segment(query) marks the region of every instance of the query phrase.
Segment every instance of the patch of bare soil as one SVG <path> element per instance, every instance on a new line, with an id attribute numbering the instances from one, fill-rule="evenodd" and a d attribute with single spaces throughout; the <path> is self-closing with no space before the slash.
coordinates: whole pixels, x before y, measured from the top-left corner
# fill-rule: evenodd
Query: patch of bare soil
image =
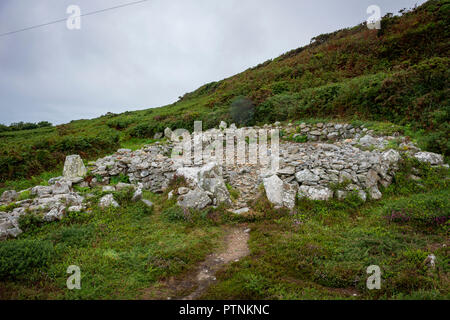
<path id="1" fill-rule="evenodd" d="M 221 250 L 208 256 L 205 261 L 199 264 L 196 270 L 181 279 L 170 279 L 159 287 L 157 296 L 165 295 L 168 299 L 181 300 L 194 300 L 200 297 L 207 289 L 211 285 L 216 281 L 216 273 L 224 266 L 232 262 L 238 261 L 249 254 L 248 242 L 249 238 L 249 230 L 242 226 L 231 228 L 223 240 L 224 242 Z"/>

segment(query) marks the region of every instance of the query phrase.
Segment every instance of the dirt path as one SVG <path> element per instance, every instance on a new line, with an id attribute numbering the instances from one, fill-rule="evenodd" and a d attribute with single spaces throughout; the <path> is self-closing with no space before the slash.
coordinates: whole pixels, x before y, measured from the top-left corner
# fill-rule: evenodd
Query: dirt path
<path id="1" fill-rule="evenodd" d="M 179 298 L 182 300 L 193 300 L 201 296 L 201 295 L 216 279 L 215 274 L 221 267 L 234 261 L 237 261 L 249 254 L 248 242 L 249 236 L 249 231 L 241 227 L 232 229 L 225 239 L 226 247 L 224 252 L 211 254 L 203 263 L 201 263 L 195 275 L 190 279 L 183 280 L 188 284 L 197 286 L 196 290 L 187 296 Z"/>
<path id="2" fill-rule="evenodd" d="M 224 266 L 232 262 L 237 261 L 249 254 L 248 242 L 250 230 L 245 227 L 242 226 L 238 227 L 230 228 L 223 241 L 223 249 L 210 255 L 199 265 L 195 271 L 189 274 L 182 279 L 171 279 L 160 288 L 160 293 L 167 293 L 168 299 L 181 300 L 194 300 L 200 297 L 216 280 L 215 274 Z M 186 294 L 190 292 L 188 295 L 175 296 L 181 292 Z"/>

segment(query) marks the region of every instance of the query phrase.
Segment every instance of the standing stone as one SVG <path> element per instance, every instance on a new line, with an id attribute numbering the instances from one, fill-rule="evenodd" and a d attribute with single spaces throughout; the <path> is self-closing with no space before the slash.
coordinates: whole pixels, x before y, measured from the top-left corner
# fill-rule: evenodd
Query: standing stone
<path id="1" fill-rule="evenodd" d="M 167 127 L 164 131 L 164 136 L 168 139 L 172 139 L 173 131 L 169 128 Z"/>
<path id="2" fill-rule="evenodd" d="M 231 200 L 229 192 L 222 176 L 222 172 L 221 167 L 219 167 L 217 163 L 212 162 L 207 164 L 201 168 L 198 174 L 198 183 L 199 187 L 206 191 L 208 191 L 212 193 L 219 203 L 231 204 Z"/>
<path id="3" fill-rule="evenodd" d="M 274 175 L 272 176 L 264 179 L 263 182 L 267 198 L 273 204 L 277 206 L 283 206 L 283 199 L 282 194 L 283 182 L 278 176 Z"/>
<path id="4" fill-rule="evenodd" d="M 71 156 L 67 156 L 65 162 L 64 166 L 63 173 L 64 178 L 70 179 L 79 178 L 84 176 L 87 174 L 87 170 L 80 156 L 78 155 L 69 155 Z"/>
<path id="5" fill-rule="evenodd" d="M 276 174 L 272 176 L 264 179 L 263 184 L 265 189 L 266 195 L 269 201 L 276 206 L 281 207 L 286 207 L 292 209 L 295 205 L 295 201 L 297 190 L 296 185 L 291 185 L 287 183 L 282 181 Z"/>

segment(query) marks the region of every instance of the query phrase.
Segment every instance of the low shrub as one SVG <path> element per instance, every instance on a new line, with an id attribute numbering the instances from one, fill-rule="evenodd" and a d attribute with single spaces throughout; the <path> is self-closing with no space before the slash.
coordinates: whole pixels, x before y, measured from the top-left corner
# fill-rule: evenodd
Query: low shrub
<path id="1" fill-rule="evenodd" d="M 114 192 L 114 197 L 117 202 L 122 206 L 125 206 L 131 202 L 135 191 L 133 187 L 129 187 L 127 188 L 126 188 L 116 192 Z"/>
<path id="2" fill-rule="evenodd" d="M 448 224 L 450 217 L 450 201 L 448 195 L 448 190 L 441 190 L 443 191 L 423 194 L 418 194 L 408 198 L 396 200 L 385 207 L 384 212 L 385 217 L 391 222 L 403 224 L 410 224 L 421 227 L 430 228 L 442 227 Z"/>
<path id="3" fill-rule="evenodd" d="M 44 221 L 41 216 L 38 215 L 34 213 L 31 213 L 20 216 L 18 221 L 20 229 L 25 232 L 32 232 L 41 227 L 44 223 Z"/>
<path id="4" fill-rule="evenodd" d="M 31 272 L 36 268 L 40 268 L 48 266 L 52 259 L 55 252 L 52 243 L 48 241 L 36 240 L 11 240 L 11 241 L 0 242 L 0 279 L 14 279 L 24 275 L 29 272 Z"/>
<path id="5" fill-rule="evenodd" d="M 58 243 L 66 245 L 70 247 L 86 247 L 91 243 L 92 239 L 95 234 L 95 227 L 92 225 L 87 225 L 83 226 L 77 225 L 73 225 L 75 226 L 65 227 L 60 229 L 54 232 L 49 236 L 49 240 L 51 240 L 55 243 Z"/>
<path id="6" fill-rule="evenodd" d="M 124 175 L 123 173 L 119 175 L 111 177 L 110 183 L 113 185 L 117 185 L 119 183 L 130 183 L 129 177 L 126 175 Z"/>
<path id="7" fill-rule="evenodd" d="M 165 210 L 161 213 L 161 215 L 166 221 L 173 222 L 186 221 L 190 221 L 191 219 L 191 214 L 189 210 L 188 209 L 184 209 L 176 205 L 173 206 Z"/>

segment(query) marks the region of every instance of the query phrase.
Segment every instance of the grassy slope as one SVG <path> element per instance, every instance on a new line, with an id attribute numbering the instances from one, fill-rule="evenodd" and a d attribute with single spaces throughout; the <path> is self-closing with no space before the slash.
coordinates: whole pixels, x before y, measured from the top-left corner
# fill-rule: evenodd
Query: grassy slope
<path id="1" fill-rule="evenodd" d="M 316 37 L 311 45 L 297 49 L 222 81 L 207 84 L 195 91 L 184 95 L 178 102 L 165 107 L 125 113 L 118 115 L 109 114 L 96 119 L 75 121 L 58 127 L 15 132 L 0 133 L 0 181 L 29 177 L 55 168 L 61 164 L 66 154 L 77 153 L 90 159 L 106 154 L 122 145 L 135 145 L 145 139 L 152 138 L 155 132 L 160 132 L 166 127 L 192 129 L 194 120 L 203 120 L 204 126 L 208 128 L 218 124 L 220 120 L 232 121 L 230 105 L 236 97 L 245 96 L 251 100 L 255 107 L 255 113 L 251 123 L 259 123 L 317 117 L 329 117 L 345 119 L 388 121 L 405 126 L 403 129 L 420 137 L 422 146 L 427 149 L 449 155 L 449 78 L 450 61 L 447 56 L 450 49 L 449 25 L 446 21 L 450 12 L 450 0 L 432 0 L 412 12 L 404 13 L 402 17 L 384 17 L 381 31 L 369 30 L 363 25 Z"/>

